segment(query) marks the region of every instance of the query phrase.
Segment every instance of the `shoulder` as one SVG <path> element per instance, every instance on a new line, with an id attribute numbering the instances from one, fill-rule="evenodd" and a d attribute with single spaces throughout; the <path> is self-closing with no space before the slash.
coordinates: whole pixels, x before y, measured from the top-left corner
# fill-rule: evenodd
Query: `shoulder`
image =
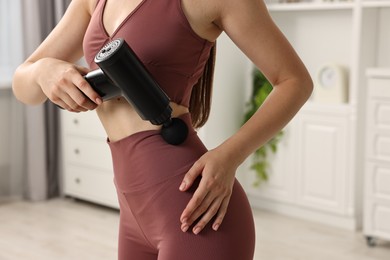
<path id="1" fill-rule="evenodd" d="M 188 11 L 188 12 L 193 14 L 194 16 L 201 17 L 207 22 L 211 22 L 223 29 L 223 24 L 224 20 L 233 17 L 236 19 L 240 17 L 249 20 L 254 18 L 258 19 L 263 16 L 268 13 L 264 0 L 181 0 L 183 5 Z"/>
<path id="2" fill-rule="evenodd" d="M 196 14 L 201 15 L 210 19 L 214 19 L 218 14 L 220 7 L 219 9 L 219 4 L 220 0 L 180 0 L 182 3 L 183 8 L 187 9 L 192 13 Z"/>
<path id="3" fill-rule="evenodd" d="M 211 41 L 216 40 L 222 31 L 228 32 L 233 27 L 241 28 L 250 26 L 254 27 L 265 21 L 270 20 L 263 0 L 179 0 L 182 4 L 182 8 L 194 30 L 201 36 Z"/>
<path id="4" fill-rule="evenodd" d="M 86 7 L 88 10 L 90 15 L 92 15 L 92 14 L 94 11 L 97 5 L 100 1 L 104 1 L 102 0 L 85 0 L 87 6 Z"/>
<path id="5" fill-rule="evenodd" d="M 69 6 L 71 8 L 78 9 L 79 11 L 83 11 L 87 13 L 88 15 L 92 15 L 92 14 L 96 7 L 99 1 L 104 1 L 102 0 L 72 0 Z"/>
<path id="6" fill-rule="evenodd" d="M 238 23 L 243 22 L 246 24 L 258 23 L 260 19 L 261 20 L 265 20 L 269 19 L 268 12 L 264 0 L 210 0 L 215 2 L 215 4 L 217 11 L 216 23 L 223 29 L 226 22 L 231 22 L 231 20 L 235 20 Z"/>

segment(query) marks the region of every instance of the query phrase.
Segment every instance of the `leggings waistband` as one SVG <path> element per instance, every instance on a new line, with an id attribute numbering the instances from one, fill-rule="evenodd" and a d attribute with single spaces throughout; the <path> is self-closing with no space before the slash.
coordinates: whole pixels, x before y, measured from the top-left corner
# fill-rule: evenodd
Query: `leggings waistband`
<path id="1" fill-rule="evenodd" d="M 156 135 L 160 135 L 161 130 L 159 129 L 157 130 L 145 130 L 137 132 L 120 139 L 115 141 L 110 141 L 107 137 L 107 142 L 110 147 L 117 146 L 124 142 L 128 143 L 135 142 L 140 139 L 146 138 L 150 136 Z M 186 124 L 188 128 L 189 134 L 190 135 L 196 132 L 192 125 L 191 115 L 190 113 L 186 113 L 176 117 L 182 119 Z"/>
<path id="2" fill-rule="evenodd" d="M 115 179 L 118 190 L 126 192 L 142 189 L 169 179 L 180 174 L 185 174 L 199 157 L 203 155 L 207 150 L 197 135 L 191 124 L 191 118 L 189 113 L 179 116 L 188 126 L 189 132 L 187 139 L 179 145 L 171 145 L 165 142 L 160 134 L 160 130 L 151 130 L 141 131 L 114 142 L 108 142 L 111 151 L 114 170 Z"/>

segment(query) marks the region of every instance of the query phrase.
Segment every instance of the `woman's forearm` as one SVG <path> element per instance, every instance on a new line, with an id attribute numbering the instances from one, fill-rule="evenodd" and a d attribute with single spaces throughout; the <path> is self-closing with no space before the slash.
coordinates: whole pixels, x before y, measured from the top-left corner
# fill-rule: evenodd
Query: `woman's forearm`
<path id="1" fill-rule="evenodd" d="M 74 112 L 86 111 L 95 109 L 97 105 L 101 103 L 101 97 L 92 88 L 88 83 L 83 76 L 89 72 L 89 69 L 70 62 L 54 58 L 49 57 L 39 59 L 35 62 L 31 61 L 27 61 L 18 68 L 14 76 L 13 89 L 15 96 L 23 103 L 32 105 L 42 103 L 48 99 L 67 110 Z"/>
<path id="2" fill-rule="evenodd" d="M 268 141 L 290 121 L 308 99 L 312 91 L 312 83 L 310 77 L 304 80 L 292 80 L 286 81 L 275 87 L 263 104 L 253 116 L 240 128 L 238 132 L 228 139 L 216 149 L 220 151 L 226 153 L 228 157 L 237 167 L 251 154 L 257 149 L 263 145 Z"/>

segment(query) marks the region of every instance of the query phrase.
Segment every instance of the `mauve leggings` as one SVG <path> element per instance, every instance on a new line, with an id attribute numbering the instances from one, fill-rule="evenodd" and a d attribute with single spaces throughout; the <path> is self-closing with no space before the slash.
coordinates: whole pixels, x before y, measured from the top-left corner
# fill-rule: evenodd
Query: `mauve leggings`
<path id="1" fill-rule="evenodd" d="M 234 186 L 227 213 L 218 231 L 212 230 L 210 222 L 199 235 L 194 235 L 190 229 L 185 234 L 181 230 L 180 216 L 196 189 L 198 182 L 194 184 L 190 191 L 186 192 L 179 191 L 179 186 L 185 174 L 199 157 L 207 151 L 194 130 L 190 127 L 190 132 L 186 141 L 178 146 L 169 145 L 163 141 L 158 131 L 153 130 L 140 132 L 114 142 L 108 142 L 112 152 L 115 180 L 120 208 L 120 218 L 118 256 L 118 260 L 253 260 L 255 237 L 253 217 L 246 195 L 240 184 L 236 180 Z M 181 117 L 191 127 L 190 114 L 186 114 Z"/>

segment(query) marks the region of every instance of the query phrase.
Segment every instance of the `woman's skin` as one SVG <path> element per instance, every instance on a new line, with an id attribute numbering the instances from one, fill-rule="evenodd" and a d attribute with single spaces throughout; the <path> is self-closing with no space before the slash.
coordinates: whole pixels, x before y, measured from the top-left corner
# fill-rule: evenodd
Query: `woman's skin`
<path id="1" fill-rule="evenodd" d="M 310 96 L 313 86 L 311 79 L 304 65 L 289 43 L 272 21 L 262 0 L 182 0 L 183 9 L 192 28 L 201 37 L 213 43 L 223 31 L 264 74 L 274 87 L 274 89 L 262 106 L 252 118 L 233 135 L 220 145 L 202 156 L 186 174 L 180 187 L 181 192 L 187 190 L 198 176 L 202 176 L 199 186 L 181 215 L 182 230 L 185 231 L 202 215 L 191 232 L 198 234 L 211 219 L 215 217 L 212 227 L 215 231 L 222 223 L 228 206 L 237 167 L 252 153 L 267 141 L 288 123 Z M 48 99 L 71 112 L 82 112 L 95 109 L 110 139 L 114 141 L 139 131 L 158 128 L 147 121 L 143 121 L 129 104 L 122 99 L 104 102 L 82 77 L 89 69 L 73 64 L 83 56 L 82 41 L 92 13 L 96 4 L 96 0 L 73 0 L 62 20 L 33 54 L 22 64 L 17 69 L 14 76 L 13 89 L 15 96 L 21 101 L 27 104 L 40 104 Z M 139 4 L 142 0 L 107 0 L 103 21 L 107 33 L 111 35 L 128 14 Z M 174 117 L 187 112 L 188 108 L 172 103 Z"/>

